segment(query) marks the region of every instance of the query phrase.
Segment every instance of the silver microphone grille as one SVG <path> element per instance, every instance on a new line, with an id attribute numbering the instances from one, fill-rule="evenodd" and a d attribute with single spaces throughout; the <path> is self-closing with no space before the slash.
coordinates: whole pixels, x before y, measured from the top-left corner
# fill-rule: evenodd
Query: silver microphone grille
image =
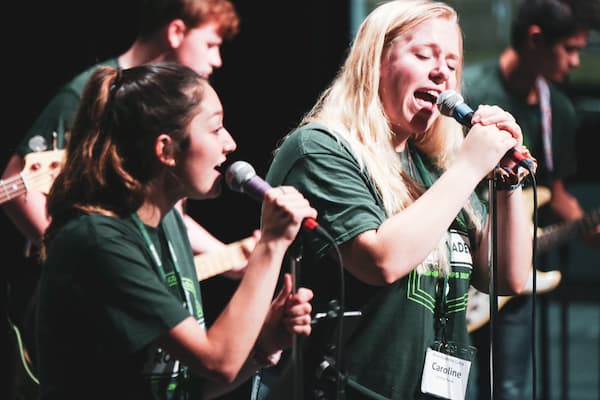
<path id="1" fill-rule="evenodd" d="M 452 117 L 455 107 L 460 104 L 464 103 L 464 99 L 460 94 L 453 90 L 446 90 L 439 95 L 436 103 L 440 111 L 443 115 Z"/>
<path id="2" fill-rule="evenodd" d="M 243 192 L 243 187 L 245 183 L 256 175 L 255 169 L 248 162 L 242 161 L 235 161 L 226 171 L 225 178 L 227 184 L 231 190 L 238 192 Z"/>

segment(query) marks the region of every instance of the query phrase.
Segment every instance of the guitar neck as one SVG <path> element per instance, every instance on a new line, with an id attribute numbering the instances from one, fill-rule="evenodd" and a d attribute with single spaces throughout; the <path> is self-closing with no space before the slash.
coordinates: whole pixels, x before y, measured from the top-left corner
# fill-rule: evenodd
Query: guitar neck
<path id="1" fill-rule="evenodd" d="M 14 198 L 24 194 L 28 191 L 25 179 L 20 174 L 4 180 L 0 180 L 0 205 Z"/>
<path id="2" fill-rule="evenodd" d="M 25 166 L 21 172 L 4 180 L 0 180 L 0 205 L 17 197 L 33 191 L 38 191 L 42 193 L 47 194 L 54 180 L 60 171 L 61 166 L 64 155 L 64 150 L 50 150 L 41 152 L 33 152 L 25 155 Z"/>
<path id="3" fill-rule="evenodd" d="M 194 262 L 199 282 L 222 273 L 244 265 L 247 261 L 247 252 L 254 247 L 256 240 L 254 237 L 247 237 L 247 238 L 228 244 L 221 250 L 206 253 L 194 257 Z"/>
<path id="4" fill-rule="evenodd" d="M 541 229 L 538 235 L 536 250 L 539 254 L 543 254 L 554 247 L 565 243 L 574 238 L 580 238 L 592 232 L 597 224 L 600 223 L 600 208 L 586 214 L 581 219 L 548 226 Z"/>

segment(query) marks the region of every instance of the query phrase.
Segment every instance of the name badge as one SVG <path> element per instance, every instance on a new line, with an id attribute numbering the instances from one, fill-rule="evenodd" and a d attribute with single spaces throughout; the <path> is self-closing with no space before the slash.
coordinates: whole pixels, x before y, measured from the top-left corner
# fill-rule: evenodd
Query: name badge
<path id="1" fill-rule="evenodd" d="M 438 351 L 428 347 L 426 355 L 421 385 L 421 391 L 427 394 L 431 394 L 444 399 L 453 400 L 464 400 L 470 371 L 471 361 Z"/>
<path id="2" fill-rule="evenodd" d="M 472 269 L 472 265 L 471 248 L 469 237 L 465 234 L 454 230 L 450 230 L 449 235 L 450 254 L 450 258 L 452 265 L 460 265 Z"/>

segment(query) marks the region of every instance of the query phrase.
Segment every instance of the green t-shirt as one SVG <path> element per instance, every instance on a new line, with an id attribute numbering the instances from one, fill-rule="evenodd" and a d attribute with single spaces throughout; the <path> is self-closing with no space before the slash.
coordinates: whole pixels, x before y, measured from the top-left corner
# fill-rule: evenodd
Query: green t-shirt
<path id="1" fill-rule="evenodd" d="M 502 76 L 497 59 L 467 66 L 463 73 L 463 92 L 466 103 L 475 108 L 480 104 L 497 105 L 512 114 L 521 127 L 524 138 L 524 143 L 538 162 L 536 177 L 538 185 L 548 185 L 552 176 L 556 178 L 566 179 L 576 173 L 576 151 L 575 134 L 577 127 L 577 120 L 574 106 L 568 97 L 554 84 L 549 81 L 551 111 L 552 115 L 552 151 L 554 171 L 551 176 L 547 170 L 542 141 L 542 127 L 540 105 L 528 105 L 524 100 L 518 99 L 510 93 Z"/>
<path id="2" fill-rule="evenodd" d="M 145 227 L 164 265 L 161 271 L 139 229 L 131 218 L 122 219 L 98 215 L 81 215 L 68 222 L 59 232 L 48 248 L 48 256 L 42 270 L 36 338 L 38 345 L 39 370 L 41 399 L 185 399 L 196 394 L 200 384 L 200 380 L 191 380 L 178 361 L 156 346 L 155 341 L 191 314 L 183 304 L 183 288 L 191 306 L 191 313 L 204 326 L 200 289 L 196 276 L 191 249 L 184 224 L 177 211 L 170 211 L 157 228 Z M 171 243 L 177 260 L 175 265 L 167 243 Z M 177 278 L 174 265 L 178 267 L 181 279 Z"/>
<path id="3" fill-rule="evenodd" d="M 389 285 L 383 286 L 367 285 L 344 271 L 346 311 L 361 310 L 362 316 L 355 319 L 348 319 L 344 326 L 343 371 L 348 374 L 347 399 L 364 398 L 419 399 L 427 397 L 420 393 L 420 382 L 426 350 L 435 340 L 435 327 L 436 287 L 439 281 L 436 273 L 419 274 L 415 271 Z M 359 165 L 349 149 L 320 126 L 311 124 L 297 130 L 285 139 L 275 156 L 266 178 L 272 186 L 284 184 L 296 187 L 318 211 L 318 222 L 332 237 L 338 246 L 351 240 L 362 232 L 378 228 L 387 217 L 372 181 Z M 313 309 L 316 313 L 326 312 L 328 301 L 340 298 L 340 279 L 338 262 L 328 255 L 333 246 L 328 240 L 317 235 L 303 233 L 301 237 L 303 251 L 298 276 L 299 284 L 314 290 Z M 463 344 L 468 344 L 465 313 L 472 265 L 470 251 L 473 241 L 463 224 L 454 223 L 449 231 L 452 253 L 448 297 L 448 339 Z M 336 342 L 332 331 L 337 321 L 325 319 L 315 325 L 313 333 L 307 340 L 304 355 L 306 390 L 322 385 L 322 380 L 315 380 L 315 372 L 324 355 L 331 357 L 336 354 L 327 351 L 327 345 Z M 428 163 L 424 162 L 425 172 L 435 180 L 439 173 Z M 420 157 L 416 149 L 411 156 Z"/>
<path id="4" fill-rule="evenodd" d="M 56 133 L 56 148 L 60 149 L 65 147 L 65 134 L 72 128 L 83 90 L 92 73 L 100 66 L 106 66 L 119 67 L 117 58 L 112 58 L 94 65 L 79 74 L 63 86 L 48 103 L 18 145 L 16 149 L 16 153 L 22 156 L 34 151 L 41 151 L 53 149 L 55 139 L 52 134 Z"/>

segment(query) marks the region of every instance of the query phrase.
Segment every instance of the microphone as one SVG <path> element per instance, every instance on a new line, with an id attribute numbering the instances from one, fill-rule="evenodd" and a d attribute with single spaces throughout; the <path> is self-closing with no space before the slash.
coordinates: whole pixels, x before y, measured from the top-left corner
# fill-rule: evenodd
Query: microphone
<path id="1" fill-rule="evenodd" d="M 436 103 L 441 114 L 451 117 L 467 128 L 471 128 L 472 126 L 471 120 L 474 113 L 473 109 L 466 104 L 462 96 L 454 90 L 446 90 L 439 95 Z M 505 157 L 509 157 L 518 164 L 530 170 L 533 170 L 534 166 L 531 160 L 514 148 L 510 148 L 505 155 Z"/>
<path id="2" fill-rule="evenodd" d="M 225 179 L 230 189 L 237 192 L 248 194 L 258 202 L 262 202 L 266 191 L 271 189 L 271 185 L 256 174 L 255 169 L 248 163 L 244 161 L 236 161 L 226 170 Z M 324 232 L 315 219 L 309 217 L 304 219 L 302 226 L 305 230 L 311 232 L 315 231 Z"/>

